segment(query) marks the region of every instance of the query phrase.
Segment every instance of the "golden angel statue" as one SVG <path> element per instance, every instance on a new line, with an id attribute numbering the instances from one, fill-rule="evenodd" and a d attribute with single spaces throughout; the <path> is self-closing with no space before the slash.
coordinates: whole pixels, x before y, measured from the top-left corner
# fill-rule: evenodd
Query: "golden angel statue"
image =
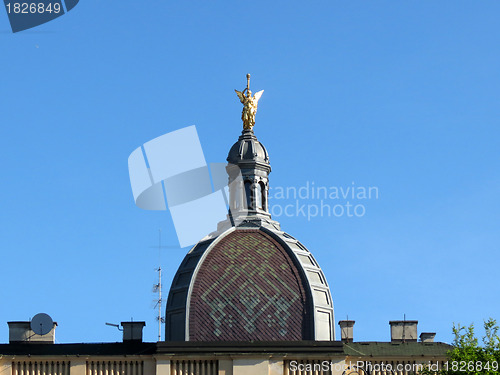
<path id="1" fill-rule="evenodd" d="M 240 100 L 244 107 L 242 113 L 243 128 L 246 130 L 251 130 L 255 123 L 255 117 L 257 110 L 258 102 L 264 91 L 264 90 L 259 91 L 252 96 L 252 93 L 249 88 L 250 80 L 250 74 L 247 74 L 247 87 L 242 91 L 235 90 Z"/>

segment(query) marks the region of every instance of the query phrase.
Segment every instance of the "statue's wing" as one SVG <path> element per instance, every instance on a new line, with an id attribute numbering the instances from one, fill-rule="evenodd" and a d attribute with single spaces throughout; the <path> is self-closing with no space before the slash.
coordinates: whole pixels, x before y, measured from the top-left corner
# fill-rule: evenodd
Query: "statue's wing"
<path id="1" fill-rule="evenodd" d="M 258 102 L 264 91 L 265 90 L 262 90 L 254 94 L 254 99 L 256 103 Z"/>
<path id="2" fill-rule="evenodd" d="M 235 90 L 235 91 L 238 96 L 241 102 L 242 100 L 243 102 L 244 96 L 245 95 L 241 92 L 237 90 Z"/>

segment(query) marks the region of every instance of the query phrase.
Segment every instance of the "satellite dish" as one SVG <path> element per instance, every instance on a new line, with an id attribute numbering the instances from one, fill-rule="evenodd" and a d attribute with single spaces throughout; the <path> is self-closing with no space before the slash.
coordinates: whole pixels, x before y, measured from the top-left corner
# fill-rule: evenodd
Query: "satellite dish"
<path id="1" fill-rule="evenodd" d="M 43 313 L 38 313 L 40 314 L 35 315 L 31 321 L 30 325 L 33 332 L 38 335 L 45 335 L 51 331 L 53 327 L 53 321 L 51 317 L 47 314 Z"/>

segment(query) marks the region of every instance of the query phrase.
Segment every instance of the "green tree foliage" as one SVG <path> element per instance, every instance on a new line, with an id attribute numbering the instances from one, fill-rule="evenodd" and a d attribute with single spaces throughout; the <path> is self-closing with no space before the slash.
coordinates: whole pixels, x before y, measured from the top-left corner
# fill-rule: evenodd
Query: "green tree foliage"
<path id="1" fill-rule="evenodd" d="M 453 328 L 454 340 L 453 344 L 454 348 L 448 352 L 448 365 L 437 374 L 442 375 L 463 375 L 467 374 L 496 375 L 500 374 L 500 339 L 498 334 L 499 328 L 495 320 L 491 318 L 484 323 L 485 335 L 482 340 L 482 345 L 480 345 L 474 331 L 474 326 L 472 323 L 469 327 L 454 324 Z M 433 373 L 428 370 L 425 370 L 421 373 L 429 375 Z"/>

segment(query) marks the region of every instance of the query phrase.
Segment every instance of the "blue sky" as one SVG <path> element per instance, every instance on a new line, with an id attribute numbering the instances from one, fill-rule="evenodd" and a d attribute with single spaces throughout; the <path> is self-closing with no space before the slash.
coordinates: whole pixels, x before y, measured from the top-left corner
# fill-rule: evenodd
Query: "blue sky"
<path id="1" fill-rule="evenodd" d="M 389 320 L 419 319 L 419 332 L 436 331 L 438 341 L 450 342 L 452 322 L 482 324 L 483 318 L 500 318 L 498 271 L 500 234 L 500 159 L 499 155 L 500 121 L 500 41 L 498 1 L 288 1 L 151 2 L 82 0 L 71 12 L 47 24 L 12 35 L 6 13 L 0 10 L 1 163 L 2 167 L 0 241 L 2 255 L 0 327 L 0 342 L 8 342 L 7 321 L 28 319 L 39 312 L 49 313 L 59 324 L 56 337 L 59 342 L 121 341 L 120 333 L 103 323 L 145 319 L 145 340 L 155 341 L 157 333 L 152 287 L 156 280 L 158 229 L 162 230 L 165 247 L 161 255 L 165 290 L 188 249 L 176 249 L 177 239 L 168 212 L 142 211 L 134 205 L 126 161 L 132 150 L 159 135 L 195 124 L 208 162 L 222 162 L 241 130 L 241 106 L 233 90 L 245 88 L 245 73 L 252 73 L 252 91 L 265 90 L 258 111 L 255 133 L 268 149 L 272 163 L 271 186 L 300 187 L 313 180 L 316 186 L 377 186 L 380 198 L 363 201 L 367 213 L 362 217 L 279 217 L 283 229 L 300 240 L 312 251 L 325 273 L 333 293 L 336 319 L 355 319 L 355 340 L 370 341 L 389 340 Z"/>

